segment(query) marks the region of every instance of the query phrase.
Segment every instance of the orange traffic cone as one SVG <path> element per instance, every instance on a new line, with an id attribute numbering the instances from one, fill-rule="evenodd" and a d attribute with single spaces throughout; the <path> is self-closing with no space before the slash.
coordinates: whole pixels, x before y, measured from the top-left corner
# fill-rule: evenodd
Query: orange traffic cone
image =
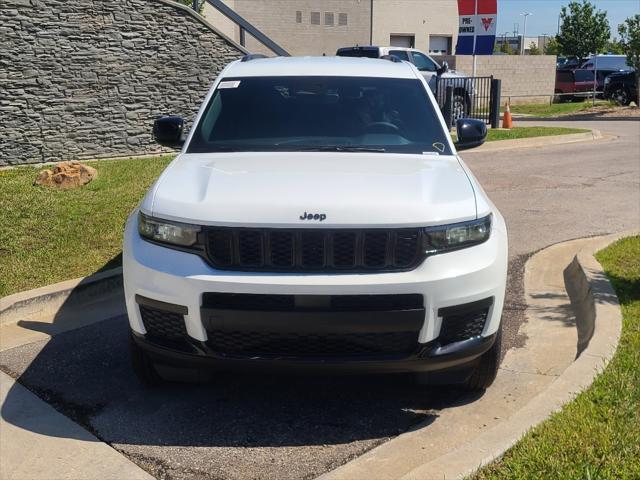
<path id="1" fill-rule="evenodd" d="M 502 127 L 505 129 L 510 129 L 513 127 L 513 123 L 512 118 L 510 111 L 510 103 L 511 102 L 507 101 L 506 106 L 506 108 L 503 115 L 503 123 Z"/>

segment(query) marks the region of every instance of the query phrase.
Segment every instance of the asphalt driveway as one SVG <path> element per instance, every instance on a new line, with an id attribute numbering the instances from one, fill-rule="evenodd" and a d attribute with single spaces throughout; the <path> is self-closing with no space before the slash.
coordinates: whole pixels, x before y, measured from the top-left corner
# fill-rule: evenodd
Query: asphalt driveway
<path id="1" fill-rule="evenodd" d="M 281 377 L 258 375 L 223 375 L 210 385 L 170 385 L 154 390 L 143 389 L 129 368 L 126 318 L 118 317 L 0 353 L 0 368 L 19 378 L 20 382 L 159 478 L 220 479 L 258 478 L 289 479 L 312 478 L 339 465 L 410 428 L 429 422 L 437 422 L 440 410 L 462 403 L 475 398 L 454 389 L 418 389 L 402 378 L 373 378 Z M 515 335 L 523 319 L 522 280 L 523 263 L 529 254 L 551 244 L 572 238 L 618 231 L 640 225 L 640 121 L 571 122 L 617 134 L 618 139 L 537 149 L 465 154 L 465 159 L 506 218 L 510 235 L 510 269 L 508 297 L 504 317 L 507 347 L 514 348 L 526 340 Z"/>

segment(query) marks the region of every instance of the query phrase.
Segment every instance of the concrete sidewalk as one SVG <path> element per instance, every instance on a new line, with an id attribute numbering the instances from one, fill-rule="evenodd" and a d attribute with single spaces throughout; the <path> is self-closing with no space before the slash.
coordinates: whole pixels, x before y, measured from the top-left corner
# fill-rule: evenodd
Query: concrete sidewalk
<path id="1" fill-rule="evenodd" d="M 527 305 L 527 321 L 521 331 L 529 338 L 525 346 L 507 351 L 495 384 L 474 401 L 452 406 L 440 412 L 437 420 L 396 437 L 333 471 L 321 476 L 320 480 L 347 480 L 358 478 L 421 480 L 462 478 L 502 455 L 532 427 L 546 419 L 590 384 L 595 376 L 612 356 L 617 346 L 621 324 L 621 313 L 614 294 L 592 254 L 621 237 L 639 233 L 635 230 L 609 236 L 574 240 L 551 246 L 534 255 L 527 263 L 525 277 L 525 294 Z M 590 294 L 577 295 L 585 305 L 592 299 L 596 309 L 593 318 L 574 314 L 574 308 L 581 313 L 580 302 L 572 307 L 576 299 L 567 293 L 566 288 Z M 577 263 L 576 254 L 585 265 L 566 274 L 566 267 Z M 589 278 L 581 279 L 584 275 L 582 268 L 592 268 Z M 590 336 L 579 335 L 590 327 Z M 603 301 L 599 292 L 607 290 Z M 578 283 L 582 283 L 582 289 L 575 288 Z"/>
<path id="2" fill-rule="evenodd" d="M 4 373 L 0 371 L 0 480 L 65 479 L 108 479 L 149 480 L 153 477 L 106 444 L 63 415 Z M 28 426 L 33 425 L 38 427 L 26 429 L 15 425 Z"/>

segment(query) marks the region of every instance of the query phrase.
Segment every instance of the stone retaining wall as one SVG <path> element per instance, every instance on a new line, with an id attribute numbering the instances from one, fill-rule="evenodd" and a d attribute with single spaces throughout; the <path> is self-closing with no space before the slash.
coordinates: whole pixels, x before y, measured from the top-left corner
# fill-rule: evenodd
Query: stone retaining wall
<path id="1" fill-rule="evenodd" d="M 242 48 L 218 32 L 187 8 L 167 0 L 2 0 L 0 6 L 0 166 L 64 160 L 127 156 L 153 153 L 161 151 L 151 138 L 152 120 L 162 114 L 177 114 L 189 119 L 193 117 L 214 78 L 225 64 L 245 54 Z"/>

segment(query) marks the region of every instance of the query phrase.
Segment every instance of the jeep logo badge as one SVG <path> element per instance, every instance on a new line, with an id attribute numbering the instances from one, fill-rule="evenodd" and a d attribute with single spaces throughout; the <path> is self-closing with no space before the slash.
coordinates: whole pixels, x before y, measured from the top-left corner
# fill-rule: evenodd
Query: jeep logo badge
<path id="1" fill-rule="evenodd" d="M 326 218 L 326 214 L 321 214 L 317 213 L 313 214 L 314 213 L 308 213 L 305 211 L 303 215 L 299 217 L 301 221 L 302 220 L 313 220 L 324 221 Z"/>

